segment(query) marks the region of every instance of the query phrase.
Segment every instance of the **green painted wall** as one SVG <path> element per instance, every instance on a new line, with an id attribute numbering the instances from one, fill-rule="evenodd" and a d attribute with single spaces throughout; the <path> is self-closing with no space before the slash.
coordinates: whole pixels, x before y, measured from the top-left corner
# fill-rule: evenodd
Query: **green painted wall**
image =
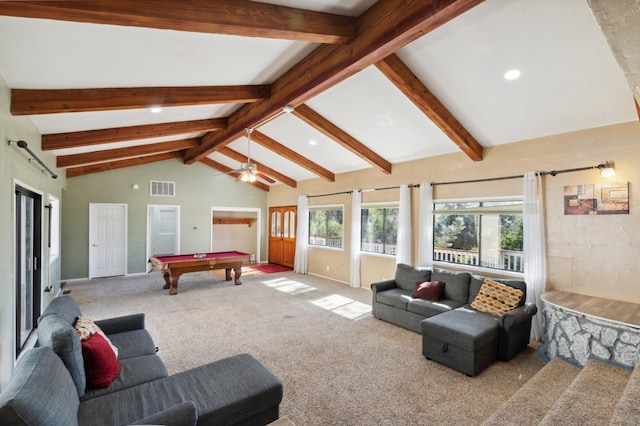
<path id="1" fill-rule="evenodd" d="M 50 154 L 41 152 L 41 135 L 29 118 L 12 116 L 9 111 L 10 99 L 10 91 L 2 78 L 0 78 L 0 295 L 0 369 L 0 392 L 6 385 L 13 369 L 15 340 L 14 336 L 15 324 L 14 267 L 15 263 L 14 248 L 14 184 L 18 183 L 42 194 L 43 205 L 48 204 L 48 198 L 51 194 L 62 201 L 62 190 L 66 182 L 63 172 L 54 168 L 55 158 Z M 47 259 L 48 210 L 43 209 L 43 244 L 42 279 L 43 289 L 49 281 L 53 286 L 53 290 L 42 294 L 42 307 L 46 306 L 57 293 L 60 287 L 60 258 Z M 53 179 L 34 162 L 30 163 L 26 152 L 17 148 L 15 144 L 8 145 L 7 140 L 23 140 L 27 142 L 30 149 L 51 169 L 59 175 L 58 179 Z"/>
<path id="2" fill-rule="evenodd" d="M 89 203 L 119 203 L 128 205 L 128 245 L 127 274 L 144 273 L 147 262 L 146 252 L 147 208 L 149 204 L 181 205 L 181 242 L 180 253 L 209 252 L 211 244 L 211 207 L 261 208 L 261 261 L 267 261 L 267 192 L 234 180 L 234 179 L 200 163 L 185 165 L 179 160 L 168 160 L 162 162 L 76 177 L 68 179 L 68 186 L 63 195 L 64 200 L 62 212 L 62 251 L 65 255 L 62 264 L 62 279 L 88 278 L 89 258 Z M 150 180 L 176 182 L 176 197 L 153 197 L 149 195 Z M 140 185 L 138 190 L 133 189 L 134 184 Z"/>

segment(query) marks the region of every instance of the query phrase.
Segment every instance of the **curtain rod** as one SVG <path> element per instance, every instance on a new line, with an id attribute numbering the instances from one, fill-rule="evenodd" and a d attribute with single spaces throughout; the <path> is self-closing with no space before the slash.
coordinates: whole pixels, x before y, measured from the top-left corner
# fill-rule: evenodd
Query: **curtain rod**
<path id="1" fill-rule="evenodd" d="M 338 192 L 325 194 L 311 195 L 307 196 L 308 198 L 312 198 L 328 196 L 336 195 L 351 194 L 354 192 L 352 191 L 341 191 L 343 192 Z M 391 186 L 389 187 L 385 187 L 369 189 L 361 190 L 363 192 L 370 192 L 386 190 L 393 189 L 398 189 L 401 187 L 399 186 Z M 409 188 L 420 187 L 420 184 L 409 184 L 408 186 Z"/>
<path id="2" fill-rule="evenodd" d="M 558 174 L 581 171 L 597 169 L 613 168 L 615 162 L 611 161 L 607 161 L 607 162 L 592 166 L 548 171 L 536 172 L 537 175 L 543 176 L 547 175 L 554 176 Z M 438 182 L 431 183 L 432 186 L 456 184 L 473 183 L 524 178 L 524 174 L 520 175 L 513 175 L 509 176 L 488 178 L 456 181 Z M 327 196 L 347 194 L 352 194 L 354 191 L 345 191 L 341 192 L 338 192 L 326 194 L 310 195 L 308 198 L 322 197 Z M 389 187 L 385 187 L 362 190 L 362 192 L 369 192 L 400 188 L 400 186 L 391 186 Z M 419 188 L 421 184 L 409 184 L 408 188 Z"/>
<path id="3" fill-rule="evenodd" d="M 20 140 L 16 141 L 8 140 L 8 143 L 10 146 L 11 142 L 15 142 L 18 147 L 23 149 L 34 159 L 39 163 L 41 167 L 42 167 L 50 174 L 53 179 L 56 179 L 58 176 L 45 165 L 42 160 L 41 161 L 29 147 L 28 149 L 28 144 L 24 140 Z M 31 162 L 31 159 L 29 159 L 29 162 Z"/>
<path id="4" fill-rule="evenodd" d="M 536 172 L 537 175 L 544 176 L 546 175 L 555 176 L 558 174 L 581 171 L 597 169 L 601 170 L 608 167 L 612 167 L 614 163 L 611 161 L 607 161 L 606 163 L 602 163 L 594 166 L 590 166 L 575 168 L 556 170 L 548 171 Z M 510 176 L 478 179 L 459 181 L 453 181 L 432 183 L 433 186 L 454 184 L 473 183 L 513 179 L 524 178 L 524 175 L 514 175 Z"/>

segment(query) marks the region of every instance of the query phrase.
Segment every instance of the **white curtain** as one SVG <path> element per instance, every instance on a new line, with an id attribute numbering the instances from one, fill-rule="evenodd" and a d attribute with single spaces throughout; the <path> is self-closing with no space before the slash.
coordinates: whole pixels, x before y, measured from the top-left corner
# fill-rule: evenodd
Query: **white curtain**
<path id="1" fill-rule="evenodd" d="M 419 221 L 419 253 L 418 266 L 427 267 L 433 267 L 433 193 L 432 183 L 422 183 L 420 186 L 420 198 Z"/>
<path id="2" fill-rule="evenodd" d="M 361 190 L 354 190 L 352 194 L 352 209 L 351 232 L 351 237 L 350 241 L 351 245 L 350 258 L 350 283 L 351 287 L 360 288 L 360 266 L 361 244 Z"/>
<path id="3" fill-rule="evenodd" d="M 545 289 L 546 285 L 546 250 L 542 179 L 540 175 L 533 172 L 528 172 L 524 174 L 523 199 L 524 278 L 527 284 L 527 302 L 535 303 L 538 308 L 538 313 L 533 317 L 531 334 L 534 340 L 542 340 L 544 335 L 543 325 L 541 296 Z"/>
<path id="4" fill-rule="evenodd" d="M 294 264 L 294 270 L 296 273 L 305 274 L 308 272 L 308 260 L 309 216 L 309 204 L 308 197 L 304 195 L 298 195 L 297 214 L 298 218 L 297 223 L 297 234 L 295 255 Z"/>
<path id="5" fill-rule="evenodd" d="M 400 263 L 411 264 L 411 207 L 410 190 L 407 184 L 400 185 L 399 207 L 397 237 L 397 241 L 396 264 Z"/>

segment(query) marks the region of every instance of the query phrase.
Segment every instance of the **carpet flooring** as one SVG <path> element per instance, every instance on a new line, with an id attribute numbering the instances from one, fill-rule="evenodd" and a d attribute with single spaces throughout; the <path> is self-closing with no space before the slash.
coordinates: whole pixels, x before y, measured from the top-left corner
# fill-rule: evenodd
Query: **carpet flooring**
<path id="1" fill-rule="evenodd" d="M 66 285 L 86 317 L 98 319 L 139 312 L 146 313 L 146 325 L 160 349 L 159 354 L 171 374 L 231 355 L 247 352 L 253 355 L 282 380 L 285 393 L 279 412 L 298 426 L 313 425 L 393 425 L 480 424 L 544 366 L 535 347 L 529 347 L 509 362 L 496 362 L 473 379 L 421 356 L 421 335 L 373 318 L 370 313 L 371 292 L 310 275 L 300 275 L 290 272 L 242 276 L 242 286 L 219 280 L 207 272 L 186 274 L 180 278 L 179 295 L 171 296 L 162 288 L 164 281 L 158 272 L 145 275 L 74 281 Z"/>

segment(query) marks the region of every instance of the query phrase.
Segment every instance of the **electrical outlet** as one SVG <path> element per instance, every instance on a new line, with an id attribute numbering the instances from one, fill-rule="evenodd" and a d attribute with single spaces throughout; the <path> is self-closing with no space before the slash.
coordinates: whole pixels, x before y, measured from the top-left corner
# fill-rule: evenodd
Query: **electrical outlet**
<path id="1" fill-rule="evenodd" d="M 326 267 L 326 271 L 330 271 L 330 267 L 328 264 Z"/>

